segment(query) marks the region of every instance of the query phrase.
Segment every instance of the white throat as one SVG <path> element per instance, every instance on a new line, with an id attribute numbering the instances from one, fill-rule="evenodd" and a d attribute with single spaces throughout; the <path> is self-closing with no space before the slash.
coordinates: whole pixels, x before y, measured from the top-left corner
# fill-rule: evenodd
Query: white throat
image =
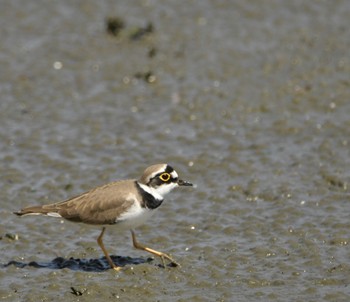
<path id="1" fill-rule="evenodd" d="M 160 186 L 156 188 L 150 187 L 146 185 L 139 183 L 138 183 L 143 190 L 147 192 L 153 196 L 158 200 L 163 200 L 165 196 L 166 195 L 171 191 L 179 185 L 176 183 L 163 184 Z"/>

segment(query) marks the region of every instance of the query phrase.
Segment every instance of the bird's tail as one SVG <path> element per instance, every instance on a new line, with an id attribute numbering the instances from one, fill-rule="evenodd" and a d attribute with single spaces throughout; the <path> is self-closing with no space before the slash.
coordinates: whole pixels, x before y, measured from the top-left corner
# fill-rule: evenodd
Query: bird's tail
<path id="1" fill-rule="evenodd" d="M 57 217 L 61 217 L 62 216 L 58 213 L 58 209 L 52 208 L 54 207 L 43 206 L 37 205 L 39 206 L 31 206 L 21 209 L 20 211 L 14 212 L 13 213 L 19 216 L 32 215 L 45 215 Z"/>

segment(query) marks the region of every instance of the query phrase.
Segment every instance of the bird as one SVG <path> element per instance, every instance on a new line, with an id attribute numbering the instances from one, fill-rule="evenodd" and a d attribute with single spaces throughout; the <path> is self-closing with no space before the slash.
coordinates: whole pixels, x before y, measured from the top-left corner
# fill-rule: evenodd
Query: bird
<path id="1" fill-rule="evenodd" d="M 82 194 L 60 202 L 43 205 L 28 206 L 14 213 L 19 216 L 36 215 L 43 215 L 62 218 L 72 222 L 89 224 L 103 227 L 97 239 L 97 242 L 111 268 L 118 272 L 122 267 L 115 265 L 103 243 L 103 237 L 107 226 L 112 226 L 123 230 L 128 229 L 131 231 L 131 235 L 133 246 L 137 249 L 143 250 L 161 258 L 164 267 L 166 258 L 173 266 L 180 266 L 177 262 L 167 254 L 150 248 L 142 244 L 137 241 L 134 229 L 143 224 L 151 217 L 163 202 L 166 195 L 171 191 L 177 187 L 194 186 L 190 182 L 180 179 L 177 172 L 167 163 L 152 165 L 145 169 L 141 177 L 137 179 L 118 180 L 92 189 Z"/>

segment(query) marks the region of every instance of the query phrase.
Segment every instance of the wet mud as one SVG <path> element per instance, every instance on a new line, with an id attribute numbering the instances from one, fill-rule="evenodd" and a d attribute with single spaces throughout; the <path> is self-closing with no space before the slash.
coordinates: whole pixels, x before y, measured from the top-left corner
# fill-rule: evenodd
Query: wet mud
<path id="1" fill-rule="evenodd" d="M 0 53 L 0 293 L 1 301 L 218 301 L 323 301 L 350 302 L 349 204 L 350 162 L 350 89 L 349 32 L 350 2 L 346 0 L 324 1 L 182 1 L 137 0 L 127 1 L 45 1 L 2 1 L 0 13 L 1 36 Z M 169 162 L 183 178 L 196 184 L 195 188 L 171 192 L 152 219 L 136 230 L 139 241 L 170 255 L 180 263 L 180 267 L 162 267 L 159 260 L 132 248 L 129 232 L 114 233 L 110 227 L 103 241 L 121 269 L 117 272 L 109 268 L 96 243 L 99 230 L 49 217 L 18 217 L 12 214 L 27 205 L 57 202 L 117 179 L 138 178 L 145 167 L 159 162 Z"/>

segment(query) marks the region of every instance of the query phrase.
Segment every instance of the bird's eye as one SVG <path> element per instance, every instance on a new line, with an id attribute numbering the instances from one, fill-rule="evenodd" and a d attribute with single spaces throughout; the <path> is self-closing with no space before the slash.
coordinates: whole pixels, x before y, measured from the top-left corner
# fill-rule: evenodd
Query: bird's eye
<path id="1" fill-rule="evenodd" d="M 163 173 L 158 177 L 164 182 L 166 182 L 170 180 L 171 176 L 169 173 Z"/>

